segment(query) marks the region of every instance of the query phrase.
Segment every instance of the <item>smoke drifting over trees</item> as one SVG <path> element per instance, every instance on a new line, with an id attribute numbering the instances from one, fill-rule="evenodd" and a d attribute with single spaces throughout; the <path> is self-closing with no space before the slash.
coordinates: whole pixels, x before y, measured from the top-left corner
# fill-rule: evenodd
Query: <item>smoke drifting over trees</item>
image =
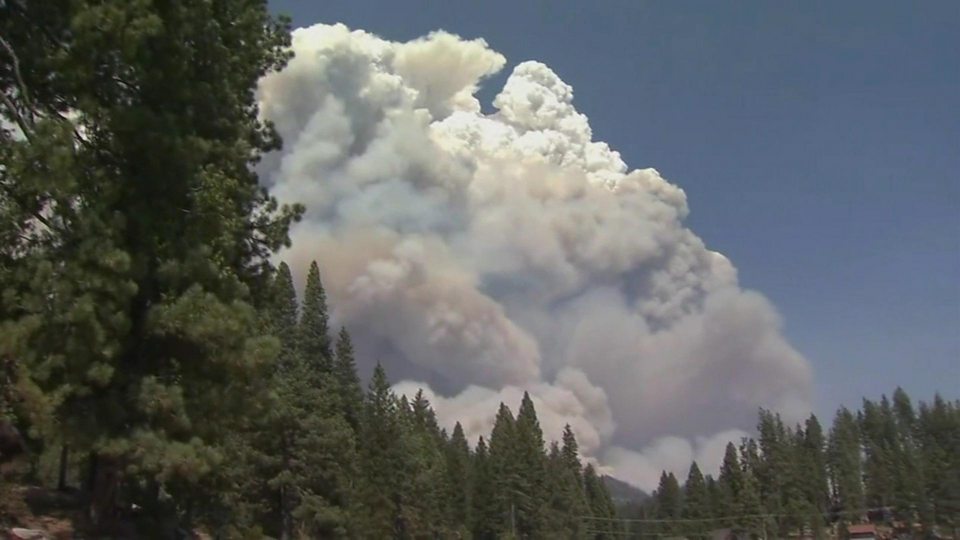
<path id="1" fill-rule="evenodd" d="M 286 144 L 260 164 L 261 180 L 280 201 L 304 203 L 305 219 L 291 230 L 292 248 L 281 256 L 303 277 L 309 261 L 317 259 L 333 306 L 333 322 L 353 327 L 358 357 L 388 361 L 402 388 L 425 387 L 442 421 L 461 419 L 469 440 L 490 430 L 496 405 L 529 390 L 550 434 L 570 422 L 587 455 L 641 486 L 654 487 L 665 460 L 680 455 L 719 465 L 725 441 L 751 427 L 758 406 L 779 410 L 792 422 L 809 412 L 812 377 L 810 365 L 782 336 L 777 311 L 761 294 L 740 288 L 733 263 L 708 247 L 683 223 L 688 211 L 685 193 L 653 169 L 631 169 L 607 143 L 595 141 L 587 118 L 573 107 L 573 89 L 541 62 L 517 64 L 486 115 L 473 93 L 484 78 L 504 68 L 507 60 L 480 39 L 466 40 L 440 31 L 407 43 L 395 43 L 339 25 L 319 25 L 294 31 L 290 65 L 261 81 L 258 94 L 262 115 L 273 122 Z"/>

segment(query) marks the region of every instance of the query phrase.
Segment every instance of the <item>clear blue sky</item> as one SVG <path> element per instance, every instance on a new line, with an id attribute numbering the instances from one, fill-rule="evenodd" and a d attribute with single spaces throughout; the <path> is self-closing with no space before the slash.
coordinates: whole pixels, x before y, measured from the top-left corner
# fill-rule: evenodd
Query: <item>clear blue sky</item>
<path id="1" fill-rule="evenodd" d="M 295 26 L 339 22 L 394 40 L 408 40 L 440 28 L 468 38 L 481 37 L 509 59 L 507 68 L 480 93 L 486 107 L 514 64 L 524 60 L 543 61 L 575 88 L 575 105 L 590 118 L 595 138 L 609 142 L 632 168 L 653 166 L 687 192 L 691 209 L 688 224 L 711 248 L 727 254 L 738 268 L 743 286 L 764 292 L 778 307 L 786 322 L 786 335 L 816 368 L 817 414 L 830 416 L 841 402 L 856 408 L 862 395 L 876 397 L 900 384 L 916 399 L 928 399 L 938 390 L 947 398 L 960 398 L 960 2 L 820 1 L 771 2 L 639 1 L 574 2 L 501 0 L 481 2 L 429 1 L 273 0 L 273 10 L 292 16 Z"/>

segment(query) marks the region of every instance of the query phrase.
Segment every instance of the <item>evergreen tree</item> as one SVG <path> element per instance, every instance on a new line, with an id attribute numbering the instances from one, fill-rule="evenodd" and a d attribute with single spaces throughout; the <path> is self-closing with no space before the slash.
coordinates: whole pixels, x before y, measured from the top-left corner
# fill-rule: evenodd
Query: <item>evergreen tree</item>
<path id="1" fill-rule="evenodd" d="M 908 521 L 921 520 L 928 528 L 932 526 L 932 509 L 928 506 L 924 491 L 924 472 L 921 466 L 919 445 L 917 434 L 917 419 L 910 398 L 903 389 L 898 387 L 894 392 L 892 406 L 895 434 L 893 450 L 894 497 L 893 501 L 899 517 Z"/>
<path id="2" fill-rule="evenodd" d="M 572 508 L 574 496 L 578 491 L 575 480 L 567 474 L 563 462 L 559 445 L 556 441 L 552 441 L 547 455 L 546 468 L 546 480 L 545 493 L 547 497 L 547 506 L 545 510 L 545 527 L 543 532 L 545 536 L 553 537 L 562 536 L 566 533 L 571 534 L 579 529 L 579 524 L 586 511 L 585 505 L 578 514 Z M 575 490 L 570 491 L 571 484 Z"/>
<path id="3" fill-rule="evenodd" d="M 516 503 L 516 526 L 518 535 L 532 537 L 541 536 L 545 526 L 546 494 L 545 490 L 546 480 L 546 460 L 543 436 L 532 400 L 527 392 L 525 392 L 516 418 L 515 443 L 515 457 L 519 474 L 518 497 Z"/>
<path id="4" fill-rule="evenodd" d="M 498 505 L 494 475 L 490 461 L 487 445 L 483 437 L 481 436 L 476 447 L 472 464 L 470 477 L 471 493 L 471 530 L 474 538 L 478 540 L 495 540 L 498 536 L 498 524 L 502 523 L 503 517 Z"/>
<path id="5" fill-rule="evenodd" d="M 740 465 L 736 448 L 733 443 L 729 442 L 726 447 L 718 481 L 719 488 L 721 495 L 721 507 L 718 509 L 720 516 L 724 518 L 723 522 L 730 526 L 736 525 L 735 516 L 740 515 L 742 511 L 740 498 L 743 488 L 743 471 Z"/>
<path id="6" fill-rule="evenodd" d="M 588 464 L 584 469 L 583 475 L 585 498 L 591 514 L 591 538 L 602 539 L 616 538 L 620 532 L 615 521 L 616 511 L 609 493 L 601 478 L 597 474 L 592 464 Z"/>
<path id="7" fill-rule="evenodd" d="M 687 537 L 693 539 L 707 538 L 710 528 L 710 522 L 704 521 L 710 517 L 710 510 L 709 495 L 704 478 L 696 461 L 691 464 L 683 490 L 683 505 L 681 514 L 683 519 L 691 521 L 685 526 Z"/>
<path id="8" fill-rule="evenodd" d="M 659 533 L 667 536 L 682 534 L 682 527 L 670 522 L 680 519 L 682 515 L 682 493 L 677 480 L 673 473 L 662 472 L 658 486 L 654 496 L 656 508 L 655 514 L 657 520 L 660 520 Z"/>
<path id="9" fill-rule="evenodd" d="M 329 332 L 329 319 L 325 291 L 321 282 L 318 265 L 314 260 L 309 268 L 304 294 L 300 327 L 300 345 L 301 353 L 306 361 L 310 364 L 317 374 L 328 374 L 332 372 L 333 357 Z"/>
<path id="10" fill-rule="evenodd" d="M 895 427 L 889 403 L 884 395 L 880 404 L 864 399 L 859 421 L 865 457 L 864 465 L 865 487 L 865 499 L 868 507 L 887 507 L 893 503 L 895 482 L 893 469 L 895 465 L 894 459 Z"/>
<path id="11" fill-rule="evenodd" d="M 3 300 L 0 357 L 16 359 L 18 398 L 44 439 L 64 441 L 79 454 L 91 455 L 90 518 L 101 523 L 121 494 L 150 506 L 159 490 L 137 490 L 125 479 L 144 478 L 181 502 L 196 500 L 199 486 L 221 471 L 226 441 L 245 415 L 255 384 L 256 366 L 275 357 L 276 342 L 260 334 L 249 288 L 262 286 L 270 270 L 269 256 L 287 242 L 287 227 L 300 209 L 280 209 L 259 185 L 251 165 L 278 141 L 259 119 L 254 91 L 258 77 L 284 65 L 288 35 L 286 23 L 272 19 L 264 2 L 166 4 L 146 2 L 6 2 L 0 26 L 6 61 L 0 75 L 3 126 L 0 136 L 0 238 L 0 279 Z"/>
<path id="12" fill-rule="evenodd" d="M 804 470 L 800 472 L 800 477 L 803 481 L 803 489 L 806 500 L 809 504 L 809 520 L 808 524 L 818 538 L 823 536 L 824 519 L 829 503 L 829 490 L 826 465 L 826 443 L 821 425 L 815 415 L 811 415 L 805 423 L 799 451 L 802 466 Z"/>
<path id="13" fill-rule="evenodd" d="M 547 501 L 547 514 L 546 536 L 581 538 L 589 530 L 594 530 L 607 524 L 589 519 L 591 515 L 583 485 L 582 472 L 579 458 L 577 441 L 569 425 L 566 425 L 562 436 L 563 444 L 562 449 L 556 441 L 551 444 L 547 459 L 546 489 Z"/>
<path id="14" fill-rule="evenodd" d="M 858 522 L 862 517 L 858 514 L 864 507 L 864 497 L 862 476 L 860 434 L 856 418 L 848 409 L 842 407 L 836 414 L 829 436 L 827 460 L 834 501 L 843 524 Z"/>
<path id="15" fill-rule="evenodd" d="M 513 535 L 516 528 L 516 513 L 520 498 L 524 495 L 521 475 L 519 469 L 520 463 L 516 457 L 517 449 L 516 422 L 511 411 L 505 404 L 501 403 L 491 432 L 489 444 L 489 467 L 493 482 L 493 515 L 488 516 L 491 520 L 489 524 L 498 536 Z"/>
<path id="16" fill-rule="evenodd" d="M 437 424 L 436 416 L 422 390 L 418 390 L 407 410 L 403 441 L 404 453 L 404 488 L 401 506 L 405 535 L 415 537 L 428 537 L 445 536 L 450 532 L 447 519 L 450 514 L 445 453 L 447 442 Z"/>
<path id="17" fill-rule="evenodd" d="M 359 429 L 363 405 L 363 393 L 361 389 L 359 377 L 357 373 L 353 347 L 350 336 L 345 327 L 341 327 L 336 344 L 336 349 L 334 373 L 344 417 L 356 433 Z"/>
<path id="18" fill-rule="evenodd" d="M 805 456 L 804 447 L 805 435 L 803 427 L 798 424 L 794 429 L 787 432 L 785 450 L 788 457 L 788 466 L 783 471 L 783 507 L 784 515 L 780 522 L 781 531 L 785 531 L 789 534 L 807 534 L 812 531 L 808 530 L 810 523 L 815 512 L 815 508 L 807 495 L 807 489 L 808 483 L 806 479 L 809 474 L 809 464 Z"/>
<path id="19" fill-rule="evenodd" d="M 561 458 L 564 468 L 572 473 L 578 485 L 582 490 L 582 481 L 581 466 L 579 454 L 579 447 L 575 436 L 570 425 L 566 423 L 562 436 Z"/>
<path id="20" fill-rule="evenodd" d="M 947 402 L 938 393 L 930 405 L 921 402 L 917 419 L 918 436 L 924 470 L 928 472 L 924 476 L 924 496 L 930 501 L 929 508 L 932 516 L 926 517 L 927 521 L 935 524 L 956 535 L 960 530 L 960 507 L 957 503 L 960 499 L 960 402 Z"/>
<path id="21" fill-rule="evenodd" d="M 262 426 L 267 445 L 264 450 L 273 463 L 268 485 L 277 492 L 276 528 L 267 525 L 266 530 L 278 530 L 280 538 L 291 538 L 295 535 L 337 537 L 346 535 L 350 481 L 353 475 L 354 440 L 352 432 L 342 417 L 337 396 L 317 386 L 312 366 L 305 362 L 299 351 L 295 294 L 287 266 L 282 264 L 277 275 L 270 328 L 274 334 L 281 337 L 281 354 L 270 384 L 274 393 Z"/>
<path id="22" fill-rule="evenodd" d="M 470 450 L 460 422 L 456 422 L 454 429 L 446 448 L 447 496 L 449 503 L 449 513 L 448 519 L 457 535 L 464 536 L 468 530 L 472 520 L 471 511 L 472 504 L 471 495 L 473 488 L 470 472 L 471 460 Z"/>
<path id="23" fill-rule="evenodd" d="M 761 409 L 759 415 L 758 428 L 759 436 L 758 443 L 762 459 L 756 474 L 760 489 L 761 499 L 764 504 L 764 513 L 776 516 L 774 526 L 777 535 L 787 535 L 787 522 L 780 517 L 785 513 L 785 504 L 788 499 L 787 489 L 791 468 L 790 442 L 780 416 L 769 411 Z"/>
<path id="24" fill-rule="evenodd" d="M 724 505 L 723 496 L 717 481 L 713 476 L 708 474 L 705 478 L 706 491 L 708 492 L 710 513 L 709 516 L 715 520 L 723 517 L 721 513 Z M 719 521 L 713 521 L 710 523 L 719 523 Z"/>
<path id="25" fill-rule="evenodd" d="M 739 520 L 739 525 L 754 534 L 760 537 L 766 537 L 767 528 L 772 525 L 767 518 L 762 517 L 764 510 L 760 492 L 759 482 L 756 476 L 752 470 L 745 470 L 743 476 L 741 490 L 739 498 L 739 504 L 742 514 Z"/>
<path id="26" fill-rule="evenodd" d="M 275 278 L 270 288 L 271 294 L 264 311 L 267 313 L 267 330 L 278 339 L 281 347 L 278 358 L 277 367 L 281 370 L 294 362 L 297 356 L 297 331 L 298 321 L 297 300 L 290 268 L 285 262 L 281 262 L 278 266 Z"/>
<path id="27" fill-rule="evenodd" d="M 447 475 L 444 448 L 446 441 L 442 438 L 433 410 L 420 389 L 412 402 L 401 406 L 402 432 L 401 444 L 403 461 L 400 470 L 403 486 L 400 502 L 401 529 L 400 537 L 439 537 L 448 534 L 447 516 L 449 517 Z"/>
<path id="28" fill-rule="evenodd" d="M 358 536 L 372 538 L 389 538 L 400 532 L 402 493 L 404 488 L 402 475 L 403 449 L 400 443 L 403 434 L 400 419 L 400 404 L 391 389 L 383 367 L 378 363 L 374 370 L 365 400 L 358 449 L 360 476 L 358 502 L 360 507 L 356 519 Z"/>

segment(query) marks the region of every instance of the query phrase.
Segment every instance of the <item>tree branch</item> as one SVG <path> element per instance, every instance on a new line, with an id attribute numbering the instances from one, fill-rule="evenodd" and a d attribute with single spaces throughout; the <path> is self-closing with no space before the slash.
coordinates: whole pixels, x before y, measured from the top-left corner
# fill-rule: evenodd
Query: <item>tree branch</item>
<path id="1" fill-rule="evenodd" d="M 32 116 L 33 112 L 28 91 L 21 74 L 19 57 L 6 39 L 0 36 L 0 45 L 12 59 L 13 73 L 20 97 L 24 103 L 24 108 L 30 115 L 29 119 L 24 119 L 24 116 L 6 93 L 1 94 L 3 103 L 7 107 L 24 136 L 28 141 L 32 141 L 32 135 L 33 121 Z"/>
<path id="2" fill-rule="evenodd" d="M 26 85 L 23 80 L 22 74 L 20 68 L 20 63 L 19 58 L 13 48 L 1 34 L 0 37 L 0 44 L 6 51 L 12 60 L 13 72 L 22 98 L 25 103 L 25 107 L 29 110 L 32 110 L 29 94 Z"/>

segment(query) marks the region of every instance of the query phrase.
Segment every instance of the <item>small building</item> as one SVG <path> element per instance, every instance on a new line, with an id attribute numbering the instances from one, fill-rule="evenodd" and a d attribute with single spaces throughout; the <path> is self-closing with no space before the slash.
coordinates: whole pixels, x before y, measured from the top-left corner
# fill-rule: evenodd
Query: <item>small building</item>
<path id="1" fill-rule="evenodd" d="M 878 540 L 876 527 L 872 524 L 854 524 L 847 527 L 848 537 L 852 540 Z"/>

